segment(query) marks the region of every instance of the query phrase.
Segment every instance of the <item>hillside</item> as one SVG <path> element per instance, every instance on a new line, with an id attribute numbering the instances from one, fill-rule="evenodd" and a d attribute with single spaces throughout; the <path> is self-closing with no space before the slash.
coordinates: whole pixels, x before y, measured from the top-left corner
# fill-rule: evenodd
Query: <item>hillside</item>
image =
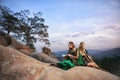
<path id="1" fill-rule="evenodd" d="M 100 59 L 106 57 L 110 57 L 111 58 L 116 56 L 120 56 L 120 48 L 115 48 L 113 49 L 112 49 L 104 51 L 98 52 L 93 54 L 94 57 L 95 55 L 95 57 Z"/>
<path id="2" fill-rule="evenodd" d="M 88 67 L 75 67 L 66 71 L 62 70 L 58 68 L 49 66 L 49 65 L 39 61 L 35 60 L 35 59 L 28 56 L 16 50 L 9 47 L 5 47 L 0 45 L 0 80 L 120 80 L 120 77 L 118 77 L 110 73 L 100 70 Z"/>

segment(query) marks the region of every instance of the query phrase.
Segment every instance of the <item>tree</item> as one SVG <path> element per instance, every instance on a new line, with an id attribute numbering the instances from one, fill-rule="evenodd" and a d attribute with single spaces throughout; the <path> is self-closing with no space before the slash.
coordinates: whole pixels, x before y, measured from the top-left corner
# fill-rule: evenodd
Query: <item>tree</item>
<path id="1" fill-rule="evenodd" d="M 12 11 L 8 8 L 4 6 L 0 6 L 0 24 L 1 28 L 0 26 L 1 30 L 6 31 L 7 31 L 8 34 L 11 32 L 15 31 L 17 27 L 16 27 L 18 20 L 12 13 Z"/>
<path id="2" fill-rule="evenodd" d="M 100 59 L 98 59 L 94 57 L 95 62 L 97 62 L 100 67 L 105 70 L 117 75 L 120 76 L 120 66 L 119 68 L 120 64 L 120 56 L 118 55 L 117 55 L 113 57 L 104 57 Z"/>
<path id="3" fill-rule="evenodd" d="M 37 41 L 37 39 L 38 39 L 43 42 L 45 42 L 45 44 L 50 45 L 48 38 L 48 31 L 47 33 L 48 26 L 46 25 L 44 25 L 45 19 L 41 17 L 42 15 L 42 13 L 41 12 L 35 13 L 32 14 L 34 15 L 31 15 L 29 10 L 23 10 L 25 11 L 18 12 L 14 14 L 18 19 L 19 21 L 19 30 L 18 37 L 22 39 L 22 41 L 26 42 L 26 45 L 30 47 L 34 48 L 34 47 L 33 43 Z"/>

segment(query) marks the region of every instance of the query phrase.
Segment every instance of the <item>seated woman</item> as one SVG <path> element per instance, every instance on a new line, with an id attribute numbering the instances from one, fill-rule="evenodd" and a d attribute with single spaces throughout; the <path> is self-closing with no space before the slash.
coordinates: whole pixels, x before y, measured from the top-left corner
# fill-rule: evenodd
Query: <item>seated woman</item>
<path id="1" fill-rule="evenodd" d="M 87 66 L 96 68 L 100 68 L 99 67 L 88 54 L 87 50 L 85 48 L 85 43 L 83 42 L 81 42 L 78 49 L 77 50 L 77 55 L 76 55 L 78 59 L 76 65 L 81 66 Z"/>
<path id="2" fill-rule="evenodd" d="M 61 62 L 59 62 L 55 64 L 51 64 L 53 67 L 53 65 L 58 67 L 64 70 L 67 70 L 75 66 L 75 64 L 74 60 L 77 59 L 76 54 L 77 51 L 75 47 L 73 42 L 69 42 L 68 47 L 69 45 L 69 49 L 68 52 L 64 58 L 65 58 L 65 60 Z"/>

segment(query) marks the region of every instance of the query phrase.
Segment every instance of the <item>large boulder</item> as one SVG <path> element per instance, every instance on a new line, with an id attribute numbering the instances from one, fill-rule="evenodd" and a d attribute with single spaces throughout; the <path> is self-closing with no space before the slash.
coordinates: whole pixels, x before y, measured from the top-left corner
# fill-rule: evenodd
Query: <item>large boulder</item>
<path id="1" fill-rule="evenodd" d="M 35 53 L 37 54 L 33 54 L 32 57 L 42 62 L 49 63 L 54 63 L 59 62 L 57 59 L 50 56 L 44 53 Z"/>
<path id="2" fill-rule="evenodd" d="M 42 53 L 36 53 L 31 55 L 31 57 L 32 57 L 42 62 L 49 63 L 55 63 L 59 62 L 59 61 L 54 53 L 52 53 L 50 48 L 46 47 L 43 47 L 42 49 Z"/>
<path id="3" fill-rule="evenodd" d="M 110 73 L 100 70 L 88 67 L 75 67 L 66 71 L 60 69 L 55 67 L 52 67 L 45 63 L 43 63 L 34 59 L 35 58 L 31 58 L 31 57 L 24 54 L 16 50 L 9 47 L 5 47 L 0 45 L 0 80 L 120 80 L 120 78 Z"/>
<path id="4" fill-rule="evenodd" d="M 55 53 L 51 52 L 51 49 L 47 47 L 43 47 L 42 50 L 43 53 L 50 56 L 51 57 L 57 59 L 57 55 L 56 57 Z"/>
<path id="5" fill-rule="evenodd" d="M 11 45 L 11 41 L 12 43 L 10 36 L 5 33 L 1 31 L 0 32 L 0 45 L 6 46 Z"/>

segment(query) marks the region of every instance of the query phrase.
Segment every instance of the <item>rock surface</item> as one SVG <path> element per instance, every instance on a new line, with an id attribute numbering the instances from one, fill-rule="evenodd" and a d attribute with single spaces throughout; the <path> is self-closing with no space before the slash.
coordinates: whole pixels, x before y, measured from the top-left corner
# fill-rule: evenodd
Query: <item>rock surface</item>
<path id="1" fill-rule="evenodd" d="M 32 58 L 16 50 L 9 47 L 5 47 L 0 45 L 0 80 L 120 80 L 120 78 L 114 75 L 107 72 L 92 68 L 88 67 L 75 67 L 66 71 L 60 69 L 55 67 L 52 67 L 45 63 L 43 63 L 34 59 L 35 58 Z"/>
<path id="2" fill-rule="evenodd" d="M 44 53 L 35 53 L 37 54 L 33 54 L 32 57 L 42 62 L 49 63 L 55 63 L 59 62 L 57 59 L 50 56 Z"/>

